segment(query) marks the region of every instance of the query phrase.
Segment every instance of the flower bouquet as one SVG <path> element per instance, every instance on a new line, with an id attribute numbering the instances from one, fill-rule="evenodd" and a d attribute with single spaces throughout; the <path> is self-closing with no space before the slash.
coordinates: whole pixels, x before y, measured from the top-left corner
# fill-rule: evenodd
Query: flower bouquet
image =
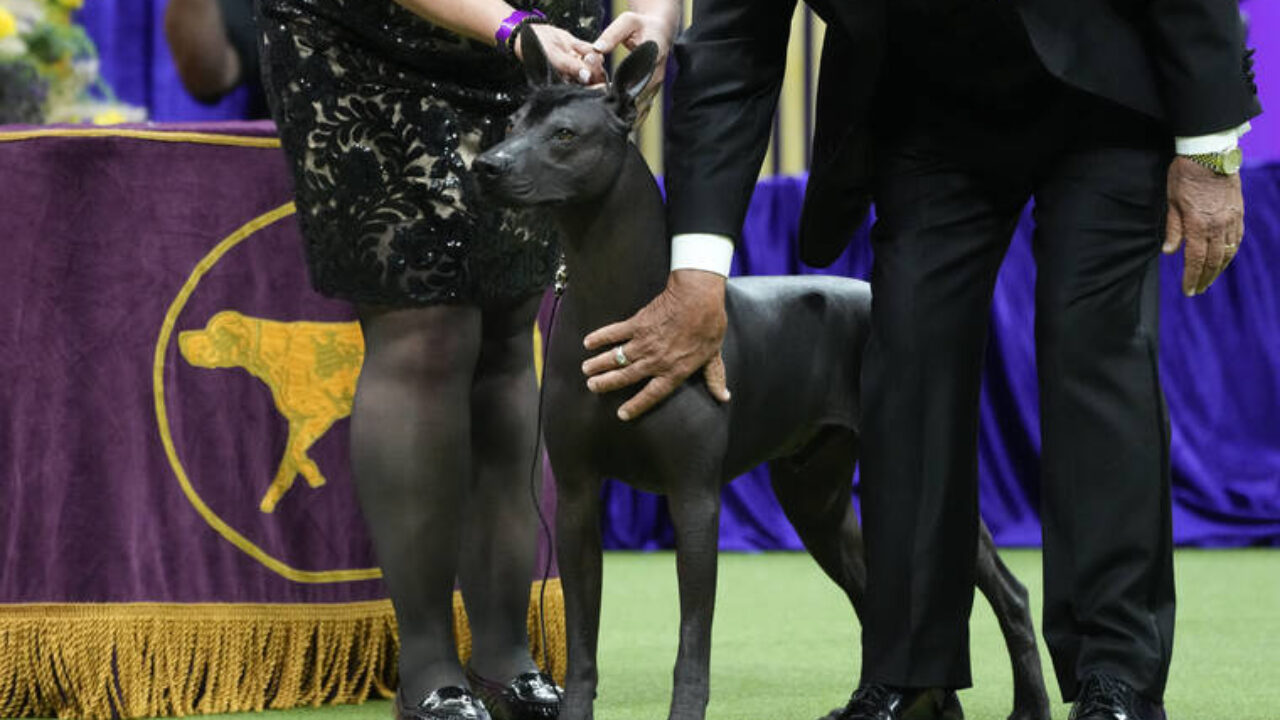
<path id="1" fill-rule="evenodd" d="M 73 14 L 85 0 L 0 0 L 0 124 L 25 124 L 93 122 L 105 124 L 145 121 L 145 111 L 118 102 L 110 88 L 100 76 L 96 48 L 84 30 L 73 21 Z"/>

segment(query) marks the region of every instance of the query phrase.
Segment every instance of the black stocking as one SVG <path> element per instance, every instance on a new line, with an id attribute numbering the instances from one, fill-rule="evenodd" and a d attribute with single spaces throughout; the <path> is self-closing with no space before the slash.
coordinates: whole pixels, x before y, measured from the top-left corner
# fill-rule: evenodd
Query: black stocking
<path id="1" fill-rule="evenodd" d="M 471 626 L 473 649 L 471 665 L 478 675 L 504 684 L 518 673 L 534 669 L 528 650 L 527 615 L 539 527 L 530 493 L 530 471 L 535 457 L 537 390 L 532 348 L 532 331 L 540 296 L 510 307 L 484 310 L 482 344 L 472 389 L 471 448 L 475 481 L 464 530 L 459 565 L 459 576 Z M 541 462 L 532 481 L 541 489 Z"/>
<path id="2" fill-rule="evenodd" d="M 456 567 L 472 470 L 472 382 L 481 345 L 481 311 L 461 305 L 402 310 L 358 309 L 366 345 L 365 359 L 354 402 L 351 431 L 353 473 L 357 492 L 396 612 L 401 639 L 400 674 L 405 697 L 414 702 L 441 685 L 464 685 L 454 646 L 451 613 Z"/>

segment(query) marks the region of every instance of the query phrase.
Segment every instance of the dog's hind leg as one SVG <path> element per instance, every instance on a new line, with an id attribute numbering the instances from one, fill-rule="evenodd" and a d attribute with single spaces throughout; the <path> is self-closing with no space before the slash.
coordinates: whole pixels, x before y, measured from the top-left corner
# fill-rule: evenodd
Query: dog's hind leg
<path id="1" fill-rule="evenodd" d="M 827 428 L 798 455 L 770 463 L 771 482 L 779 503 L 811 555 L 827 575 L 845 592 L 859 617 L 866 578 L 861 530 L 852 503 L 852 476 L 857 454 L 857 435 L 853 431 L 840 428 Z"/>
<path id="2" fill-rule="evenodd" d="M 1050 708 L 1032 621 L 1027 590 L 1015 577 L 998 555 L 991 535 L 985 523 L 981 523 L 976 570 L 978 588 L 991 604 L 1007 646 L 1012 663 L 1014 687 L 1014 708 L 1008 720 L 1050 720 Z"/>
<path id="3" fill-rule="evenodd" d="M 679 648 L 673 676 L 673 691 L 668 720 L 703 720 L 709 696 L 709 682 L 711 635 L 716 590 L 720 501 L 720 485 L 717 474 L 704 470 L 700 473 L 686 474 L 670 484 L 669 505 L 676 536 L 676 553 L 680 609 Z"/>
<path id="4" fill-rule="evenodd" d="M 556 545 L 565 605 L 567 652 L 566 692 L 560 709 L 559 720 L 591 720 L 598 681 L 597 655 L 602 581 L 602 561 L 600 513 L 600 480 L 589 471 L 556 465 L 554 469 L 557 492 L 556 526 L 557 530 Z M 554 450 L 553 457 L 565 457 Z"/>

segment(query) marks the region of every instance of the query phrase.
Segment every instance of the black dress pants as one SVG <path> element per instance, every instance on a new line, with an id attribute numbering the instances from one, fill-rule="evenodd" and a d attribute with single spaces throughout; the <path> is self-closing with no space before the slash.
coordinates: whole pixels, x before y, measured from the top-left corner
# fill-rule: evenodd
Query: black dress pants
<path id="1" fill-rule="evenodd" d="M 1022 207 L 1034 195 L 1036 286 L 1035 330 L 1042 426 L 1042 507 L 1045 595 L 1043 629 L 1065 700 L 1074 699 L 1079 680 L 1098 669 L 1118 676 L 1155 701 L 1163 695 L 1171 653 L 1174 607 L 1167 416 L 1157 370 L 1158 266 L 1172 138 L 1159 125 L 1127 110 L 1063 87 L 1038 111 L 1020 110 L 1011 117 L 922 105 L 878 140 L 872 330 L 863 372 L 863 512 L 868 571 L 863 637 L 863 681 L 906 687 L 969 687 L 968 625 L 973 598 L 978 525 L 977 456 L 980 381 L 994 283 Z"/>

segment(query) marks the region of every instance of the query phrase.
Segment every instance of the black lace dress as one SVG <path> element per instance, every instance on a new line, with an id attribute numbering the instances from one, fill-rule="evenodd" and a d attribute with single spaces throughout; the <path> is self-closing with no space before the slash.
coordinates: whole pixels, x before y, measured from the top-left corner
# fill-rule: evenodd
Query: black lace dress
<path id="1" fill-rule="evenodd" d="M 469 170 L 471 159 L 504 136 L 507 116 L 518 107 L 525 89 L 524 73 L 513 58 L 427 22 L 390 0 L 259 0 L 264 80 L 269 102 L 295 176 L 297 202 L 313 287 L 323 294 L 372 305 L 410 307 L 446 303 L 495 304 L 521 299 L 539 291 L 551 281 L 558 256 L 555 230 L 541 212 L 504 210 L 483 202 Z M 523 10 L 535 5 L 555 24 L 589 41 L 599 33 L 601 0 L 541 0 L 511 3 Z"/>

